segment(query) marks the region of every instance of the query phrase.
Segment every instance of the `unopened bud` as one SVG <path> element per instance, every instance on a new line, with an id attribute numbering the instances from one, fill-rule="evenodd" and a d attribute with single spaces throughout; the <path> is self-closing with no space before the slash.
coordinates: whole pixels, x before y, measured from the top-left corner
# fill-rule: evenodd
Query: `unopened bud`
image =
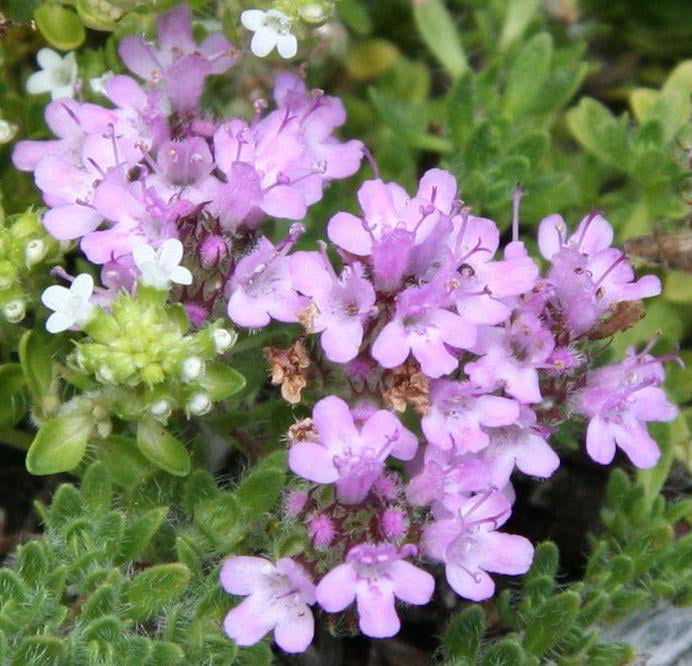
<path id="1" fill-rule="evenodd" d="M 17 126 L 3 119 L 0 119 L 0 144 L 8 143 L 13 139 L 17 131 Z"/>
<path id="2" fill-rule="evenodd" d="M 197 393 L 192 396 L 188 402 L 186 407 L 189 414 L 196 416 L 200 416 L 206 414 L 211 410 L 212 404 L 210 397 L 204 393 Z"/>
<path id="3" fill-rule="evenodd" d="M 47 253 L 47 244 L 41 239 L 32 239 L 26 243 L 25 250 L 25 262 L 28 268 L 30 268 L 43 260 Z"/>
<path id="4" fill-rule="evenodd" d="M 160 399 L 152 404 L 149 409 L 150 413 L 157 418 L 165 418 L 169 416 L 172 410 L 172 406 L 170 402 L 164 399 Z"/>
<path id="5" fill-rule="evenodd" d="M 17 323 L 24 319 L 26 312 L 25 305 L 23 301 L 19 299 L 14 299 L 4 304 L 2 311 L 4 318 L 11 323 Z"/>
<path id="6" fill-rule="evenodd" d="M 191 382 L 199 378 L 204 373 L 204 361 L 198 357 L 188 357 L 183 363 L 181 369 L 181 376 L 184 382 Z"/>
<path id="7" fill-rule="evenodd" d="M 216 351 L 219 355 L 224 352 L 234 345 L 238 336 L 235 331 L 232 332 L 222 328 L 218 328 L 212 331 L 212 337 Z"/>
<path id="8" fill-rule="evenodd" d="M 226 242 L 222 237 L 213 235 L 206 238 L 199 247 L 199 257 L 201 265 L 206 269 L 211 269 L 219 265 L 228 254 L 228 248 Z"/>
<path id="9" fill-rule="evenodd" d="M 299 10 L 300 17 L 305 21 L 309 23 L 321 23 L 326 19 L 327 13 L 324 6 L 319 3 L 315 2 L 302 6 Z"/>

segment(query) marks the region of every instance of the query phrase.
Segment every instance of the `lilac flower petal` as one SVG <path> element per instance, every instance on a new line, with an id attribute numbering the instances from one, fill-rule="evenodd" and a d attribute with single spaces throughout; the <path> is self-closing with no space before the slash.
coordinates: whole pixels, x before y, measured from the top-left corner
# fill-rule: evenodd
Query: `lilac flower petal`
<path id="1" fill-rule="evenodd" d="M 108 98 L 116 105 L 123 108 L 132 108 L 141 110 L 146 107 L 148 102 L 146 93 L 132 77 L 124 75 L 115 75 L 110 77 L 105 81 L 104 86 Z"/>
<path id="2" fill-rule="evenodd" d="M 313 421 L 318 431 L 320 442 L 333 454 L 341 453 L 346 448 L 350 448 L 353 442 L 359 439 L 359 435 L 353 420 L 352 414 L 346 402 L 335 396 L 329 396 L 317 402 L 313 410 Z"/>
<path id="3" fill-rule="evenodd" d="M 98 226 L 102 219 L 100 215 L 90 207 L 76 204 L 70 204 L 50 209 L 43 215 L 42 222 L 47 231 L 55 238 L 59 240 L 67 240 L 81 237 L 93 231 Z"/>
<path id="4" fill-rule="evenodd" d="M 599 416 L 595 416 L 590 422 L 587 429 L 586 441 L 587 451 L 590 457 L 595 461 L 601 464 L 609 464 L 613 460 L 616 450 L 615 437 L 611 426 L 607 423 Z"/>
<path id="5" fill-rule="evenodd" d="M 346 363 L 357 356 L 362 340 L 363 334 L 363 328 L 360 321 L 342 323 L 341 325 L 333 325 L 326 329 L 322 334 L 321 343 L 326 355 L 329 360 L 338 363 Z"/>
<path id="6" fill-rule="evenodd" d="M 157 25 L 158 41 L 160 48 L 169 51 L 180 50 L 178 51 L 189 52 L 196 50 L 196 44 L 192 36 L 191 27 L 191 11 L 187 5 L 182 4 L 177 7 L 160 15 L 157 20 Z"/>
<path id="7" fill-rule="evenodd" d="M 400 628 L 400 622 L 395 609 L 394 595 L 391 589 L 383 585 L 371 584 L 360 585 L 357 594 L 357 606 L 359 617 L 359 627 L 365 635 L 375 638 L 386 638 L 396 635 Z"/>
<path id="8" fill-rule="evenodd" d="M 269 561 L 263 558 L 244 556 L 234 556 L 224 561 L 220 573 L 220 581 L 222 586 L 228 593 L 236 595 L 249 595 L 258 586 L 258 582 L 268 573 L 272 572 L 274 567 Z"/>
<path id="9" fill-rule="evenodd" d="M 632 396 L 633 402 L 633 411 L 637 418 L 642 421 L 670 421 L 676 418 L 678 414 L 678 408 L 668 400 L 664 391 L 657 387 L 651 386 L 640 389 Z"/>
<path id="10" fill-rule="evenodd" d="M 534 550 L 530 541 L 522 536 L 493 531 L 479 536 L 479 545 L 482 549 L 482 554 L 478 555 L 476 560 L 484 570 L 501 574 L 514 575 L 525 573 L 530 567 L 533 557 Z"/>
<path id="11" fill-rule="evenodd" d="M 300 220 L 304 218 L 307 210 L 306 202 L 301 192 L 288 185 L 278 185 L 265 192 L 261 204 L 261 208 L 267 215 L 278 218 L 296 220 Z"/>
<path id="12" fill-rule="evenodd" d="M 174 109 L 180 112 L 192 111 L 198 103 L 202 93 L 206 77 L 210 72 L 211 67 L 207 59 L 197 54 L 193 54 L 176 59 L 166 72 L 167 92 Z"/>
<path id="13" fill-rule="evenodd" d="M 243 289 L 235 289 L 231 295 L 228 304 L 227 312 L 229 317 L 238 325 L 248 328 L 261 328 L 269 324 L 271 319 L 261 301 L 250 298 Z"/>
<path id="14" fill-rule="evenodd" d="M 118 47 L 118 52 L 127 67 L 134 73 L 144 79 L 152 81 L 156 81 L 161 77 L 162 71 L 162 66 L 157 60 L 152 47 L 145 42 L 142 38 L 129 35 L 123 38 Z"/>
<path id="15" fill-rule="evenodd" d="M 224 623 L 224 629 L 227 635 L 240 646 L 247 646 L 255 644 L 276 626 L 277 616 L 276 608 L 270 604 L 267 604 L 267 599 L 257 594 L 252 594 L 240 604 L 231 610 L 226 616 Z"/>
<path id="16" fill-rule="evenodd" d="M 520 410 L 519 404 L 513 400 L 496 396 L 486 395 L 482 395 L 477 398 L 475 406 L 475 411 L 478 415 L 481 424 L 488 427 L 498 427 L 510 425 L 518 419 Z"/>
<path id="17" fill-rule="evenodd" d="M 433 168 L 425 172 L 420 181 L 416 197 L 432 202 L 436 208 L 444 213 L 449 213 L 453 205 L 457 198 L 457 191 L 458 191 L 456 179 L 447 171 L 441 169 Z"/>
<path id="18" fill-rule="evenodd" d="M 660 450 L 656 442 L 648 433 L 646 427 L 633 419 L 628 423 L 612 425 L 611 427 L 615 438 L 616 443 L 626 454 L 634 465 L 643 469 L 648 469 L 654 467 L 657 463 L 661 454 Z"/>
<path id="19" fill-rule="evenodd" d="M 612 226 L 599 214 L 589 214 L 582 220 L 574 233 L 570 238 L 570 243 L 574 243 L 579 251 L 588 255 L 593 255 L 611 246 L 614 236 Z"/>
<path id="20" fill-rule="evenodd" d="M 337 482 L 339 475 L 333 461 L 333 456 L 321 445 L 311 442 L 298 442 L 291 447 L 288 453 L 288 464 L 291 471 L 297 475 L 314 482 L 325 484 Z"/>
<path id="21" fill-rule="evenodd" d="M 438 378 L 454 371 L 458 366 L 459 362 L 458 358 L 449 352 L 441 341 L 416 335 L 410 337 L 409 340 L 414 357 L 419 361 L 423 373 L 432 378 Z"/>
<path id="22" fill-rule="evenodd" d="M 471 348 L 476 343 L 476 327 L 470 324 L 454 313 L 446 310 L 438 309 L 430 315 L 430 321 L 441 333 L 443 341 L 453 347 L 465 349 Z"/>
<path id="23" fill-rule="evenodd" d="M 392 321 L 381 330 L 372 347 L 372 354 L 373 358 L 386 368 L 392 368 L 400 365 L 405 361 L 409 354 L 410 347 L 409 347 L 406 334 L 400 322 L 396 321 Z"/>
<path id="24" fill-rule="evenodd" d="M 315 592 L 317 601 L 324 610 L 331 613 L 338 612 L 343 610 L 352 603 L 356 595 L 356 590 L 357 576 L 352 565 L 348 563 L 344 563 L 335 567 L 324 576 L 317 586 Z"/>
<path id="25" fill-rule="evenodd" d="M 434 591 L 435 583 L 433 576 L 423 570 L 404 560 L 400 560 L 395 562 L 390 566 L 389 573 L 392 578 L 394 586 L 394 593 L 396 597 L 407 603 L 419 605 L 423 605 L 428 603 L 432 597 Z"/>
<path id="26" fill-rule="evenodd" d="M 553 214 L 543 219 L 539 224 L 538 237 L 538 244 L 541 255 L 549 261 L 561 248 L 566 241 L 566 232 L 567 228 L 563 218 L 557 214 Z"/>
<path id="27" fill-rule="evenodd" d="M 537 435 L 531 434 L 527 434 L 518 446 L 513 449 L 516 457 L 516 465 L 525 474 L 542 478 L 549 478 L 559 466 L 560 460 L 558 456 L 545 440 Z"/>
<path id="28" fill-rule="evenodd" d="M 347 212 L 339 212 L 329 220 L 327 229 L 329 240 L 341 248 L 356 255 L 363 256 L 371 255 L 372 249 L 372 238 L 363 227 L 364 222 L 359 218 Z"/>
<path id="29" fill-rule="evenodd" d="M 279 620 L 274 631 L 274 637 L 276 642 L 285 652 L 292 653 L 299 653 L 303 652 L 308 648 L 314 637 L 314 617 L 307 604 L 292 610 L 288 618 Z"/>
<path id="30" fill-rule="evenodd" d="M 462 292 L 457 299 L 456 304 L 457 313 L 466 321 L 478 325 L 492 325 L 501 323 L 509 318 L 511 313 L 511 309 L 501 302 L 487 294 L 467 296 Z"/>
<path id="31" fill-rule="evenodd" d="M 480 570 L 474 571 L 472 576 L 467 569 L 450 562 L 447 562 L 445 569 L 447 581 L 454 591 L 462 597 L 474 601 L 481 601 L 489 598 L 493 596 L 495 589 L 495 585 L 491 577 L 485 572 Z"/>
<path id="32" fill-rule="evenodd" d="M 325 265 L 324 259 L 320 253 L 316 252 L 299 251 L 291 255 L 289 259 L 290 265 L 291 278 L 294 285 L 297 290 L 308 296 L 313 296 L 328 291 L 332 286 L 332 279 Z"/>

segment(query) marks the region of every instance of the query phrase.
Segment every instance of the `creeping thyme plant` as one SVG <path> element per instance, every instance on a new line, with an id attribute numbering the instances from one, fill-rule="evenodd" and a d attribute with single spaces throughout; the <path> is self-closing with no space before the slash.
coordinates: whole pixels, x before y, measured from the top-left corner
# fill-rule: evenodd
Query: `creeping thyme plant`
<path id="1" fill-rule="evenodd" d="M 348 654 L 369 654 L 370 663 L 525 664 L 623 664 L 637 659 L 636 648 L 601 637 L 603 627 L 656 602 L 692 604 L 692 500 L 683 498 L 690 476 L 690 303 L 692 252 L 688 209 L 692 62 L 648 53 L 659 72 L 655 83 L 626 72 L 633 115 L 616 116 L 623 89 L 599 89 L 597 59 L 607 59 L 607 17 L 581 18 L 578 3 L 313 0 L 179 3 L 129 0 L 10 3 L 2 21 L 0 272 L 0 437 L 11 472 L 32 483 L 33 514 L 24 499 L 5 500 L 4 568 L 0 569 L 0 661 L 9 664 L 213 664 L 352 663 Z M 586 80 L 599 100 L 581 94 Z"/>

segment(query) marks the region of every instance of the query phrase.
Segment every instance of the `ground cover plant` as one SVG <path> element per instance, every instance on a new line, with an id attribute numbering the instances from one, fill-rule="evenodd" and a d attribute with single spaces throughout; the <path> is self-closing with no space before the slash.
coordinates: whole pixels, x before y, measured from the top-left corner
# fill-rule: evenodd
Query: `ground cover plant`
<path id="1" fill-rule="evenodd" d="M 628 3 L 524 2 L 304 0 L 193 2 L 7 0 L 0 22 L 0 439 L 4 482 L 0 491 L 0 661 L 9 664 L 589 664 L 635 663 L 635 647 L 603 639 L 601 629 L 656 603 L 692 604 L 692 553 L 690 481 L 692 244 L 690 189 L 692 61 L 684 59 L 690 28 L 673 1 L 633 10 Z"/>

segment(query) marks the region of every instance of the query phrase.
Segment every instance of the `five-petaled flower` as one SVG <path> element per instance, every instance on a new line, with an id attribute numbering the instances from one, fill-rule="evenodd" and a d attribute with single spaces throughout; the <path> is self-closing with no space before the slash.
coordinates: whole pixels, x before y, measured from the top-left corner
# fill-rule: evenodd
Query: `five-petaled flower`
<path id="1" fill-rule="evenodd" d="M 55 51 L 49 48 L 41 48 L 37 54 L 37 60 L 41 69 L 33 74 L 27 79 L 26 86 L 28 93 L 34 94 L 50 93 L 53 100 L 66 97 L 74 97 L 78 69 L 74 52 L 69 52 L 63 58 Z"/>
<path id="2" fill-rule="evenodd" d="M 84 273 L 75 277 L 69 288 L 57 285 L 50 286 L 42 292 L 41 300 L 47 307 L 54 311 L 48 318 L 46 322 L 46 329 L 52 333 L 59 333 L 76 326 L 82 326 L 90 320 L 94 308 L 90 301 L 94 288 L 93 278 L 88 274 Z"/>
<path id="3" fill-rule="evenodd" d="M 291 32 L 291 20 L 279 10 L 273 9 L 266 11 L 255 9 L 245 10 L 241 15 L 241 21 L 243 26 L 254 33 L 251 43 L 251 51 L 257 56 L 262 58 L 267 56 L 275 47 L 280 55 L 286 59 L 293 58 L 297 52 L 297 39 Z"/>

